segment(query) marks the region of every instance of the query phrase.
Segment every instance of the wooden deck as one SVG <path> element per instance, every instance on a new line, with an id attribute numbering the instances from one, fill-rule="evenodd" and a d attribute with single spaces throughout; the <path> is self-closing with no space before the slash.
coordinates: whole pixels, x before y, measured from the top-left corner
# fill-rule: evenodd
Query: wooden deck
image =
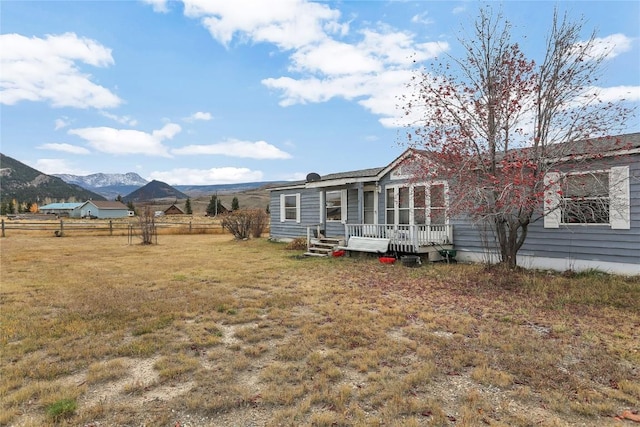
<path id="1" fill-rule="evenodd" d="M 389 239 L 389 251 L 401 253 L 422 254 L 429 254 L 442 250 L 453 249 L 453 226 L 444 224 L 440 225 L 416 225 L 372 224 L 345 224 L 345 238 L 348 244 L 349 238 L 353 236 Z"/>
<path id="2" fill-rule="evenodd" d="M 310 256 L 329 256 L 334 250 L 343 249 L 348 251 L 377 253 L 381 250 L 369 250 L 381 241 L 388 242 L 387 253 L 400 254 L 416 254 L 424 256 L 430 261 L 439 261 L 444 259 L 442 255 L 443 251 L 450 251 L 454 249 L 453 240 L 453 227 L 449 225 L 414 225 L 366 224 L 345 224 L 345 236 L 320 236 L 315 228 L 309 227 L 307 231 L 307 243 L 308 249 L 305 255 Z M 355 236 L 354 242 L 349 241 Z"/>

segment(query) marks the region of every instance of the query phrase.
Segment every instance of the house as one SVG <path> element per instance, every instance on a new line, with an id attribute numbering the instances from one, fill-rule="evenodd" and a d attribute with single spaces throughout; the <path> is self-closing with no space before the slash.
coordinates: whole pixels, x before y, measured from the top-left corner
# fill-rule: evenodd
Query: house
<path id="1" fill-rule="evenodd" d="M 307 236 L 311 253 L 325 254 L 339 246 L 349 247 L 350 238 L 373 243 L 362 246 L 366 250 L 377 252 L 375 240 L 388 242 L 388 252 L 418 254 L 437 261 L 444 251 L 454 249 L 458 261 L 491 262 L 497 260 L 495 249 L 489 246 L 482 226 L 460 217 L 450 217 L 449 183 L 443 180 L 416 181 L 410 172 L 408 159 L 420 152 L 409 148 L 389 164 L 383 167 L 320 176 L 314 173 L 308 175 L 306 180 L 282 184 L 270 189 L 271 239 L 284 241 Z M 640 133 L 617 136 L 626 146 L 613 148 L 604 141 L 598 141 L 597 154 L 586 153 L 598 161 L 571 161 L 579 156 L 575 152 L 563 163 L 560 171 L 548 174 L 547 182 L 558 182 L 558 175 L 562 174 L 565 182 L 584 182 L 594 176 L 603 188 L 593 197 L 582 197 L 550 188 L 540 211 L 548 210 L 544 218 L 529 225 L 527 238 L 518 255 L 518 265 L 530 268 L 579 271 L 593 269 L 622 274 L 640 274 Z M 590 215 L 574 215 L 576 211 L 589 211 Z M 577 143 L 574 151 L 583 149 Z"/>
<path id="2" fill-rule="evenodd" d="M 101 219 L 112 218 L 124 218 L 130 216 L 128 207 L 119 201 L 98 201 L 90 200 L 73 209 L 70 217 L 79 218 L 97 218 Z"/>
<path id="3" fill-rule="evenodd" d="M 271 218 L 270 237 L 276 240 L 287 240 L 306 235 L 310 244 L 309 254 L 321 254 L 329 252 L 331 245 L 338 246 L 349 245 L 353 238 L 361 244 L 360 249 L 371 252 L 387 252 L 421 254 L 432 260 L 440 259 L 440 252 L 453 249 L 453 229 L 447 211 L 447 183 L 439 179 L 426 182 L 413 182 L 407 171 L 406 162 L 417 151 L 409 149 L 387 166 L 349 172 L 331 174 L 321 177 L 314 173 L 309 174 L 306 180 L 286 184 L 271 188 L 270 205 Z"/>
<path id="4" fill-rule="evenodd" d="M 183 215 L 184 213 L 179 207 L 174 204 L 173 203 L 170 207 L 164 210 L 164 214 L 167 215 Z"/>
<path id="5" fill-rule="evenodd" d="M 45 214 L 54 214 L 58 216 L 71 216 L 73 210 L 83 204 L 81 203 L 52 203 L 39 207 L 38 212 Z"/>

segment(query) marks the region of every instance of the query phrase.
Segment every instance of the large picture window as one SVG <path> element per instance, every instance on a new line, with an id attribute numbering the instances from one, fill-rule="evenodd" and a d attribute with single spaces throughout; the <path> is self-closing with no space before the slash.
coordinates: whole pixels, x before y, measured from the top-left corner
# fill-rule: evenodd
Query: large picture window
<path id="1" fill-rule="evenodd" d="M 562 216 L 562 223 L 569 224 L 610 224 L 609 172 L 599 172 L 597 173 L 572 174 L 565 177 L 562 187 L 562 198 L 561 202 Z"/>
<path id="2" fill-rule="evenodd" d="M 445 183 L 439 182 L 422 184 L 387 187 L 386 192 L 386 218 L 387 224 L 413 224 L 417 225 L 446 224 L 447 220 L 447 214 L 446 187 Z"/>
<path id="3" fill-rule="evenodd" d="M 545 175 L 544 222 L 544 228 L 558 228 L 562 225 L 582 224 L 587 225 L 606 225 L 614 229 L 630 229 L 630 199 L 629 166 L 617 166 L 607 170 L 571 172 L 563 174 L 559 172 L 550 172 Z"/>

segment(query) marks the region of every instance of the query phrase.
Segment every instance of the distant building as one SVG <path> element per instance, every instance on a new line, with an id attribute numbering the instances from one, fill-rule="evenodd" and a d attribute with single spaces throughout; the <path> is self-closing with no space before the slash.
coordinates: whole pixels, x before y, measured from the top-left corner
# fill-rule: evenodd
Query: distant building
<path id="1" fill-rule="evenodd" d="M 122 203 L 117 201 L 96 201 L 90 200 L 73 209 L 73 210 L 70 216 L 76 218 L 98 218 L 102 219 L 109 218 L 125 218 L 130 216 L 128 207 Z"/>
<path id="2" fill-rule="evenodd" d="M 52 203 L 39 207 L 38 212 L 44 214 L 54 214 L 60 216 L 71 216 L 74 209 L 76 209 L 84 203 Z"/>
<path id="3" fill-rule="evenodd" d="M 179 207 L 174 204 L 173 203 L 170 207 L 165 210 L 164 209 L 164 214 L 167 215 L 182 215 L 185 213 Z"/>

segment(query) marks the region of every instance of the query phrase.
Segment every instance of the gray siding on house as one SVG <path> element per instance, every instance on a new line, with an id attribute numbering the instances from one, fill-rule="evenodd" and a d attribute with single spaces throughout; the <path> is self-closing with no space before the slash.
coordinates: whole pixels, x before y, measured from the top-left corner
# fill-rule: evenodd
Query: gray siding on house
<path id="1" fill-rule="evenodd" d="M 586 262 L 594 261 L 594 265 L 601 263 L 624 263 L 626 270 L 630 264 L 632 271 L 637 264 L 640 274 L 640 155 L 636 153 L 620 157 L 605 157 L 577 165 L 568 162 L 563 165 L 567 172 L 602 170 L 615 166 L 629 165 L 629 187 L 630 229 L 620 229 L 620 221 L 615 222 L 617 229 L 602 225 L 561 224 L 559 228 L 545 228 L 543 218 L 530 225 L 528 235 L 519 255 L 542 259 L 544 263 L 560 265 L 556 261 L 570 265 L 573 259 Z M 351 183 L 327 181 L 326 186 L 311 185 L 317 188 L 305 188 L 305 183 L 293 183 L 290 189 L 277 188 L 271 191 L 271 236 L 275 238 L 293 238 L 307 235 L 307 227 L 314 227 L 321 221 L 320 206 L 320 192 L 347 188 L 347 224 L 361 224 L 358 202 L 358 186 L 377 184 L 377 224 L 386 224 L 386 187 L 407 184 L 408 179 L 391 179 L 390 167 L 377 170 L 381 173 L 385 169 L 389 172 L 382 176 L 364 175 L 360 181 Z M 453 227 L 453 244 L 462 253 L 473 253 L 482 257 L 487 250 L 494 252 L 496 248 L 491 231 L 482 232 L 483 224 L 474 225 L 467 217 L 449 218 L 449 222 Z M 301 193 L 301 222 L 280 222 L 280 197 L 282 193 L 289 194 Z M 327 236 L 343 236 L 344 224 L 340 221 L 327 222 L 326 231 Z M 356 177 L 354 173 L 336 174 L 335 178 Z M 635 141 L 634 149 L 640 148 L 640 144 Z"/>
<path id="2" fill-rule="evenodd" d="M 358 206 L 358 189 L 349 189 L 347 192 L 347 222 L 353 224 L 361 222 L 359 217 Z M 344 225 L 343 230 L 341 234 L 344 234 Z"/>
<path id="3" fill-rule="evenodd" d="M 623 157 L 615 161 L 608 161 L 605 167 L 628 164 L 629 168 L 630 206 L 630 230 L 613 229 L 609 226 L 589 224 L 560 225 L 560 228 L 545 228 L 542 218 L 530 225 L 526 241 L 518 255 L 563 259 L 638 264 L 640 269 L 640 160 L 638 155 L 634 157 Z M 485 250 L 480 233 L 481 225 L 475 226 L 468 221 L 457 219 L 452 221 L 454 225 L 454 245 L 462 251 L 481 252 Z"/>
<path id="4" fill-rule="evenodd" d="M 276 190 L 271 190 L 270 207 L 270 234 L 273 239 L 291 239 L 299 237 L 306 237 L 307 233 L 307 227 L 311 226 L 315 226 L 319 223 L 320 201 L 319 192 L 315 189 L 302 189 Z M 300 222 L 289 220 L 282 222 L 280 216 L 280 194 L 292 195 L 300 193 Z"/>
<path id="5" fill-rule="evenodd" d="M 611 162 L 606 166 L 611 166 L 629 164 L 630 216 L 630 229 L 612 229 L 608 226 L 596 225 L 561 225 L 558 229 L 545 228 L 542 220 L 530 225 L 528 236 L 521 250 L 522 255 L 546 256 L 550 257 L 636 264 L 640 264 L 640 156 L 623 157 L 617 161 Z"/>

